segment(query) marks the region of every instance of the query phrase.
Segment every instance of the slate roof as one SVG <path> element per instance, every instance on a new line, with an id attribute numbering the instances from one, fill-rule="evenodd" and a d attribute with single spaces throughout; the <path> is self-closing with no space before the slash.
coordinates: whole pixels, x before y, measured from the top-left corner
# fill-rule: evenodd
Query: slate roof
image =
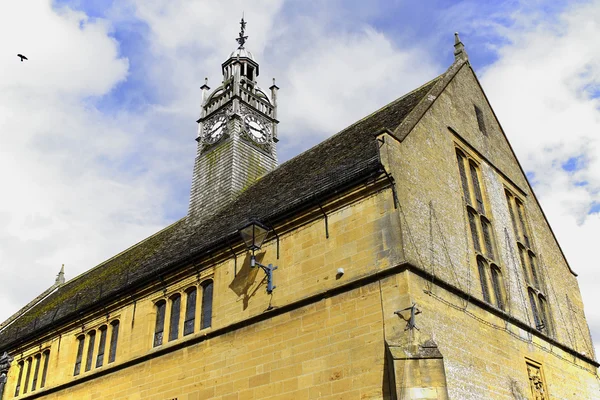
<path id="1" fill-rule="evenodd" d="M 238 241 L 238 229 L 242 227 L 253 217 L 271 225 L 304 207 L 309 207 L 337 192 L 341 192 L 356 184 L 381 173 L 381 168 L 375 135 L 385 128 L 393 131 L 439 80 L 440 76 L 419 88 L 398 99 L 312 148 L 281 165 L 244 191 L 231 203 L 207 221 L 194 224 L 188 222 L 183 218 L 163 230 L 65 284 L 7 327 L 0 332 L 0 353 L 48 329 L 79 317 L 106 301 L 110 301 L 172 270 L 227 244 L 227 240 Z"/>

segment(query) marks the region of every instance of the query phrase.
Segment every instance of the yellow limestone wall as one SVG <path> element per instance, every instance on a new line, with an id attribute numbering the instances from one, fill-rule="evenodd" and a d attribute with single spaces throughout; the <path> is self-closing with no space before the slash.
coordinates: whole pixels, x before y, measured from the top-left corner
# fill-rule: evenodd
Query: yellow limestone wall
<path id="1" fill-rule="evenodd" d="M 106 315 L 81 320 L 73 326 L 17 353 L 11 369 L 5 399 L 13 398 L 18 372 L 17 362 L 38 351 L 50 347 L 51 355 L 46 387 L 24 395 L 22 389 L 19 398 L 43 397 L 61 399 L 176 399 L 329 398 L 381 398 L 383 389 L 384 347 L 379 283 L 375 282 L 310 301 L 312 296 L 388 268 L 390 259 L 397 258 L 399 237 L 389 233 L 399 231 L 390 188 L 373 193 L 352 204 L 330 211 L 328 216 L 329 240 L 325 236 L 325 226 L 322 218 L 280 236 L 280 260 L 276 259 L 276 241 L 269 241 L 257 257 L 264 263 L 272 262 L 280 267 L 274 273 L 276 288 L 271 296 L 266 294 L 263 272 L 249 269 L 247 253 L 238 257 L 236 277 L 232 256 L 212 267 L 204 268 L 199 277 L 194 273 L 169 285 L 164 293 L 162 285 L 151 288 L 145 296 L 136 298 L 135 311 L 132 302 L 110 311 L 108 322 L 118 317 L 120 324 L 117 361 L 83 373 L 87 352 L 87 340 L 83 353 L 82 374 L 72 377 L 77 350 L 77 336 L 106 323 Z M 212 328 L 199 331 L 199 316 L 194 334 L 167 343 L 169 310 L 165 321 L 165 345 L 152 348 L 156 314 L 153 304 L 208 278 L 215 280 Z M 230 330 L 231 325 L 263 314 L 270 304 L 275 314 L 279 308 L 304 300 L 280 315 Z M 79 382 L 56 392 L 53 388 L 74 381 Z M 185 301 L 183 297 L 180 324 L 182 330 Z M 340 266 L 346 271 L 340 278 L 335 275 Z M 204 341 L 204 335 L 213 333 L 217 335 Z M 152 357 L 170 348 L 175 350 Z"/>
<path id="2" fill-rule="evenodd" d="M 548 286 L 547 295 L 555 331 L 555 340 L 591 358 L 594 354 L 576 278 L 570 271 L 519 167 L 469 66 L 465 65 L 439 96 L 415 128 L 401 143 L 389 135 L 385 135 L 385 146 L 381 151 L 384 163 L 397 182 L 404 250 L 407 261 L 426 273 L 427 279 L 410 274 L 411 301 L 420 305 L 423 312 L 417 319 L 423 339 L 434 337 L 444 357 L 449 394 L 452 399 L 510 399 L 531 398 L 525 358 L 539 362 L 544 372 L 550 398 L 600 399 L 600 386 L 596 368 L 584 360 L 565 353 L 539 335 L 535 329 L 521 329 L 475 304 L 473 299 L 482 299 L 481 287 L 462 195 L 461 183 L 456 158 L 456 147 L 460 148 L 479 163 L 482 174 L 482 189 L 492 227 L 498 261 L 503 275 L 507 314 L 527 324 L 532 324 L 532 318 L 503 187 L 510 184 L 522 191 L 528 220 L 540 270 Z M 475 103 L 484 113 L 488 134 L 484 136 L 479 130 L 474 110 Z M 462 291 L 463 295 L 458 297 L 439 285 L 442 281 Z M 395 333 L 387 331 L 387 338 L 392 341 Z"/>

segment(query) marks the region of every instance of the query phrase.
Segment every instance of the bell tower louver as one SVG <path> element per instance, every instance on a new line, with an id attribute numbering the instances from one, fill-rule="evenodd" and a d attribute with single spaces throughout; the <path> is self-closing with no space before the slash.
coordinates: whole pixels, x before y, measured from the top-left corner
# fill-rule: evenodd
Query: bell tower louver
<path id="1" fill-rule="evenodd" d="M 236 40 L 239 46 L 222 65 L 223 82 L 211 93 L 206 81 L 202 88 L 202 101 L 201 114 L 198 120 L 197 153 L 194 167 L 188 219 L 193 222 L 199 222 L 212 215 L 235 198 L 242 191 L 266 173 L 277 167 L 276 145 L 277 141 L 277 87 L 274 81 L 270 89 L 270 96 L 257 85 L 256 79 L 259 74 L 259 64 L 255 61 L 253 55 L 245 47 L 246 40 L 245 31 L 246 23 L 242 17 L 240 34 Z"/>

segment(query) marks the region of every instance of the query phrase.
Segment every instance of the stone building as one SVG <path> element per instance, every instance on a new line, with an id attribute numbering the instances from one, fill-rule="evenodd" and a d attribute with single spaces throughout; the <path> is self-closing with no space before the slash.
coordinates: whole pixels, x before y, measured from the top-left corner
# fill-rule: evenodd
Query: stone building
<path id="1" fill-rule="evenodd" d="M 0 391 L 5 399 L 294 399 L 600 399 L 600 388 L 595 357 L 575 273 L 569 266 L 469 62 L 465 49 L 456 35 L 455 60 L 446 72 L 287 162 L 277 167 L 277 85 L 264 92 L 257 84 L 259 65 L 246 48 L 243 22 L 238 47 L 222 65 L 223 83 L 213 91 L 204 84 L 189 215 L 67 283 L 60 276 L 54 286 L 0 326 Z"/>

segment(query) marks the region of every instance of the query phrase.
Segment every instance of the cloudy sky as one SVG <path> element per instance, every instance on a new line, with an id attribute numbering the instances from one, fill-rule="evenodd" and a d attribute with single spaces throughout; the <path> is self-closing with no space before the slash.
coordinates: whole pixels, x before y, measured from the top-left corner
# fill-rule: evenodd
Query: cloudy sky
<path id="1" fill-rule="evenodd" d="M 196 123 L 200 107 L 200 87 L 207 76 L 213 88 L 220 82 L 220 65 L 235 47 L 239 17 L 245 12 L 250 49 L 262 66 L 258 83 L 267 88 L 275 76 L 280 89 L 279 161 L 287 160 L 372 111 L 443 72 L 453 61 L 453 31 L 459 31 L 474 67 L 507 134 L 528 175 L 573 269 L 578 272 L 591 330 L 600 348 L 600 272 L 596 267 L 596 250 L 600 237 L 600 13 L 600 1 L 506 1 L 502 2 L 378 0 L 372 1 L 330 0 L 318 2 L 295 0 L 212 1 L 208 0 L 13 0 L 0 4 L 0 257 L 0 322 L 52 284 L 63 262 L 68 280 L 178 219 L 186 214 L 195 149 Z M 16 53 L 24 53 L 30 60 L 20 63 Z"/>

